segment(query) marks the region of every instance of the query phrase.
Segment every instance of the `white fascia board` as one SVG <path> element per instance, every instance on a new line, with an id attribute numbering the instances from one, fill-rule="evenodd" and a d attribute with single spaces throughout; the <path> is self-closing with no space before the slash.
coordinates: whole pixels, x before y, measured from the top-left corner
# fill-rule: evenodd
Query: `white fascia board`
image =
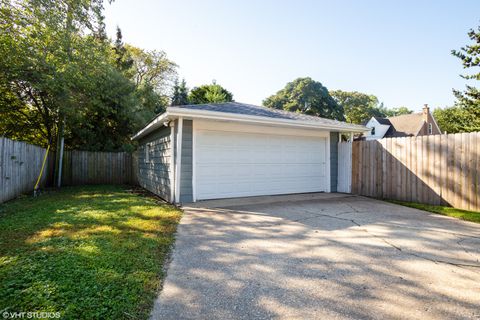
<path id="1" fill-rule="evenodd" d="M 342 123 L 338 125 L 332 124 L 324 124 L 311 121 L 284 119 L 239 114 L 227 113 L 214 111 L 196 110 L 188 109 L 184 108 L 168 107 L 166 112 L 158 116 L 132 137 L 131 140 L 136 140 L 144 136 L 163 125 L 170 120 L 175 119 L 179 117 L 216 120 L 245 122 L 255 124 L 261 124 L 281 126 L 288 126 L 300 128 L 306 128 L 340 132 L 350 132 L 361 133 L 370 131 L 370 129 L 364 126 L 358 125 L 351 125 L 347 123 Z"/>
<path id="2" fill-rule="evenodd" d="M 361 125 L 352 125 L 344 123 L 338 125 L 332 124 L 324 124 L 311 121 L 284 119 L 273 118 L 267 117 L 248 115 L 228 113 L 214 111 L 196 110 L 182 108 L 170 107 L 167 110 L 168 115 L 172 117 L 184 117 L 215 120 L 232 121 L 238 121 L 247 122 L 255 124 L 280 125 L 306 128 L 319 129 L 330 131 L 349 132 L 357 132 L 359 133 L 371 130 Z"/>
<path id="3" fill-rule="evenodd" d="M 165 121 L 166 123 L 169 119 L 168 118 L 168 113 L 166 112 L 155 118 L 142 129 L 133 136 L 132 135 L 131 140 L 136 140 L 146 135 L 156 129 L 160 127 L 165 125 Z"/>

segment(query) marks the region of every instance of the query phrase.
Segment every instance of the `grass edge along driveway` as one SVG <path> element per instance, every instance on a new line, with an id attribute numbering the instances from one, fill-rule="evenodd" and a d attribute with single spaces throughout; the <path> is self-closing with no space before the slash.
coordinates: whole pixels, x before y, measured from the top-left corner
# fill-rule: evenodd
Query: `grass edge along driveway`
<path id="1" fill-rule="evenodd" d="M 473 222 L 480 223 L 480 212 L 464 210 L 446 206 L 430 205 L 411 202 L 407 202 L 395 200 L 386 200 L 388 201 L 397 204 L 426 211 L 447 216 L 454 217 L 463 220 Z"/>
<path id="2" fill-rule="evenodd" d="M 80 187 L 68 187 L 44 194 L 37 198 L 25 197 L 0 205 L 0 312 L 60 312 L 61 319 L 144 319 L 148 317 L 161 280 L 164 276 L 162 267 L 174 241 L 174 236 L 182 211 L 170 205 L 158 203 L 155 199 L 129 192 L 124 186 L 84 186 Z"/>

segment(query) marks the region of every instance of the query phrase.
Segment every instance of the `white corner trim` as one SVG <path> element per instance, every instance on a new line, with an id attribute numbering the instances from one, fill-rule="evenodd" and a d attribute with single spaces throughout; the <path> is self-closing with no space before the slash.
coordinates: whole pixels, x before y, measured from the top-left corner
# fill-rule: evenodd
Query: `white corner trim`
<path id="1" fill-rule="evenodd" d="M 172 120 L 169 125 L 170 125 L 170 161 L 169 168 L 170 190 L 170 197 L 169 201 L 172 203 L 175 202 L 175 167 L 176 169 L 175 162 L 175 124 Z"/>
<path id="2" fill-rule="evenodd" d="M 181 173 L 181 168 L 182 146 L 183 124 L 183 117 L 179 117 L 178 122 L 177 130 L 176 149 L 176 163 L 175 184 L 175 202 L 178 203 L 180 202 L 180 195 Z"/>
<path id="3" fill-rule="evenodd" d="M 331 155 L 330 157 L 331 150 L 330 135 L 327 135 L 329 136 L 325 139 L 326 143 L 326 156 L 327 178 L 327 188 L 326 192 L 331 192 Z"/>
<path id="4" fill-rule="evenodd" d="M 196 121 L 192 119 L 192 194 L 193 202 L 196 202 L 197 181 L 196 176 Z"/>

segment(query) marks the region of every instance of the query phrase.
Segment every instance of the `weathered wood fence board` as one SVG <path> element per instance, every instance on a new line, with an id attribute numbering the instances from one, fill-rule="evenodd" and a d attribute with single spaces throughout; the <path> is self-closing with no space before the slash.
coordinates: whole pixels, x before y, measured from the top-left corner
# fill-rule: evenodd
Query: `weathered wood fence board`
<path id="1" fill-rule="evenodd" d="M 480 211 L 480 132 L 468 133 L 398 138 L 389 138 L 371 141 L 354 141 L 352 147 L 352 180 L 351 193 L 378 198 L 399 200 L 437 205 L 450 205 L 457 208 Z"/>
<path id="2" fill-rule="evenodd" d="M 79 151 L 64 151 L 64 159 L 62 168 L 62 185 L 108 184 L 136 184 L 137 182 L 133 167 L 134 163 L 132 154 L 125 152 L 101 152 Z"/>
<path id="3" fill-rule="evenodd" d="M 33 145 L 24 142 L 14 141 L 6 138 L 0 137 L 0 203 L 10 200 L 23 193 L 32 192 L 40 172 L 46 149 Z M 51 163 L 53 160 L 51 154 L 49 154 L 43 175 L 39 186 L 45 186 L 51 174 Z"/>

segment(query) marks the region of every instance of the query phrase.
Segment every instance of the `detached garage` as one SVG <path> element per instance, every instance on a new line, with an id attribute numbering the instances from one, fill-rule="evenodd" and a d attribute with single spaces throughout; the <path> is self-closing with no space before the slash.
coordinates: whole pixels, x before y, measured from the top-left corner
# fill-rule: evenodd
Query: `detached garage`
<path id="1" fill-rule="evenodd" d="M 139 162 L 138 175 L 140 185 L 150 191 L 171 202 L 182 203 L 211 199 L 266 195 L 314 192 L 335 192 L 337 179 L 337 145 L 340 133 L 366 132 L 368 128 L 343 122 L 262 107 L 232 102 L 233 103 L 191 105 L 168 107 L 166 112 L 157 117 L 132 138 L 139 141 Z"/>

